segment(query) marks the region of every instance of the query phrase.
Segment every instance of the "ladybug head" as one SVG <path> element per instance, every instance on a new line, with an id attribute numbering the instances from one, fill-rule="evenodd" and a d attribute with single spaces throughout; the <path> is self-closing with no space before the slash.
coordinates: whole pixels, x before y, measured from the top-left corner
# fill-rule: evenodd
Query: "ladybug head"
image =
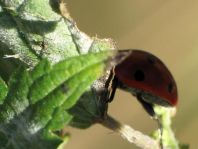
<path id="1" fill-rule="evenodd" d="M 133 50 L 132 53 L 116 66 L 114 72 L 115 72 L 115 76 L 125 89 L 126 88 L 130 90 L 135 94 L 139 93 L 142 95 L 143 99 L 147 101 L 148 102 L 158 104 L 164 106 L 175 106 L 177 103 L 177 87 L 174 79 L 172 75 L 168 69 L 160 59 L 153 55 L 147 52 L 139 50 Z"/>

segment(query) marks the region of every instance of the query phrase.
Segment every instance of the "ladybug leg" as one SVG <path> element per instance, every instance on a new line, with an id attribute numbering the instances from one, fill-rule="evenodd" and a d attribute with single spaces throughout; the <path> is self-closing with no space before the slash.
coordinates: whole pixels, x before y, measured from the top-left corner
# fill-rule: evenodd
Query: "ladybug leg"
<path id="1" fill-rule="evenodd" d="M 114 70 L 112 69 L 110 73 L 109 77 L 106 82 L 105 87 L 107 89 L 106 102 L 111 102 L 113 100 L 116 90 L 118 86 L 118 80 L 115 76 L 114 74 Z"/>
<path id="2" fill-rule="evenodd" d="M 102 118 L 106 119 L 105 118 L 107 117 L 108 103 L 112 101 L 114 97 L 116 91 L 117 85 L 116 87 L 117 82 L 115 78 L 113 68 L 110 72 L 109 76 L 105 83 L 104 90 L 101 91 L 101 96 L 100 100 L 101 98 L 100 106 L 103 108 L 100 108 L 102 112 L 101 111 Z"/>
<path id="3" fill-rule="evenodd" d="M 111 91 L 109 95 L 108 102 L 111 102 L 114 98 L 116 90 L 118 86 L 118 81 L 116 77 L 115 76 L 112 82 Z"/>
<path id="4" fill-rule="evenodd" d="M 149 115 L 154 118 L 156 117 L 156 115 L 153 108 L 153 104 L 146 102 L 142 97 L 141 93 L 137 94 L 136 96 L 138 100 Z"/>
<path id="5" fill-rule="evenodd" d="M 156 120 L 160 131 L 160 143 L 161 149 L 163 149 L 163 144 L 162 139 L 163 131 L 162 124 L 158 116 L 158 114 L 157 116 L 154 110 L 153 104 L 146 102 L 142 97 L 141 93 L 137 94 L 136 96 L 138 100 L 149 115 Z"/>

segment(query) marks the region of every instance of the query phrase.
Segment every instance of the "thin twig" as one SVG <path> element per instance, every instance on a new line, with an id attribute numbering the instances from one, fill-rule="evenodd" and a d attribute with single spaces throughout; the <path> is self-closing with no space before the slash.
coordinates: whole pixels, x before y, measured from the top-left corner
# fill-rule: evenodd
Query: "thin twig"
<path id="1" fill-rule="evenodd" d="M 155 140 L 139 131 L 135 130 L 129 126 L 127 125 L 122 124 L 110 116 L 108 115 L 105 120 L 101 122 L 102 125 L 118 133 L 125 139 L 131 143 L 133 143 L 137 146 L 143 149 L 160 149 L 160 147 L 159 143 Z"/>

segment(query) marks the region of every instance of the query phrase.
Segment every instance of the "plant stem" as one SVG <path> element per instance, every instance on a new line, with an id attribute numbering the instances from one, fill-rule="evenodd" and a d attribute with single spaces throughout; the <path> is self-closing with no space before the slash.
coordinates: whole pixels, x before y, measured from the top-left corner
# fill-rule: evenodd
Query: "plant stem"
<path id="1" fill-rule="evenodd" d="M 141 148 L 146 149 L 160 149 L 160 147 L 159 143 L 155 140 L 139 131 L 135 130 L 129 126 L 124 124 L 122 124 L 110 116 L 108 114 L 107 117 L 100 123 L 104 126 L 120 134 L 122 138 L 123 138 Z"/>

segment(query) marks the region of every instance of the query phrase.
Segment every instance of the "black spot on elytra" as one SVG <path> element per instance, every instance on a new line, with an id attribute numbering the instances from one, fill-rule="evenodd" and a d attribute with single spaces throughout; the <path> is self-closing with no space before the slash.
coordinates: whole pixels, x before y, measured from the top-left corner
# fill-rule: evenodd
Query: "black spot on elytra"
<path id="1" fill-rule="evenodd" d="M 141 70 L 136 70 L 134 74 L 134 77 L 136 81 L 144 81 L 145 79 L 145 75 L 143 71 Z"/>
<path id="2" fill-rule="evenodd" d="M 155 59 L 154 58 L 149 56 L 147 59 L 150 64 L 155 64 Z"/>
<path id="3" fill-rule="evenodd" d="M 173 89 L 173 83 L 169 83 L 168 86 L 168 92 L 171 93 L 172 93 Z"/>

